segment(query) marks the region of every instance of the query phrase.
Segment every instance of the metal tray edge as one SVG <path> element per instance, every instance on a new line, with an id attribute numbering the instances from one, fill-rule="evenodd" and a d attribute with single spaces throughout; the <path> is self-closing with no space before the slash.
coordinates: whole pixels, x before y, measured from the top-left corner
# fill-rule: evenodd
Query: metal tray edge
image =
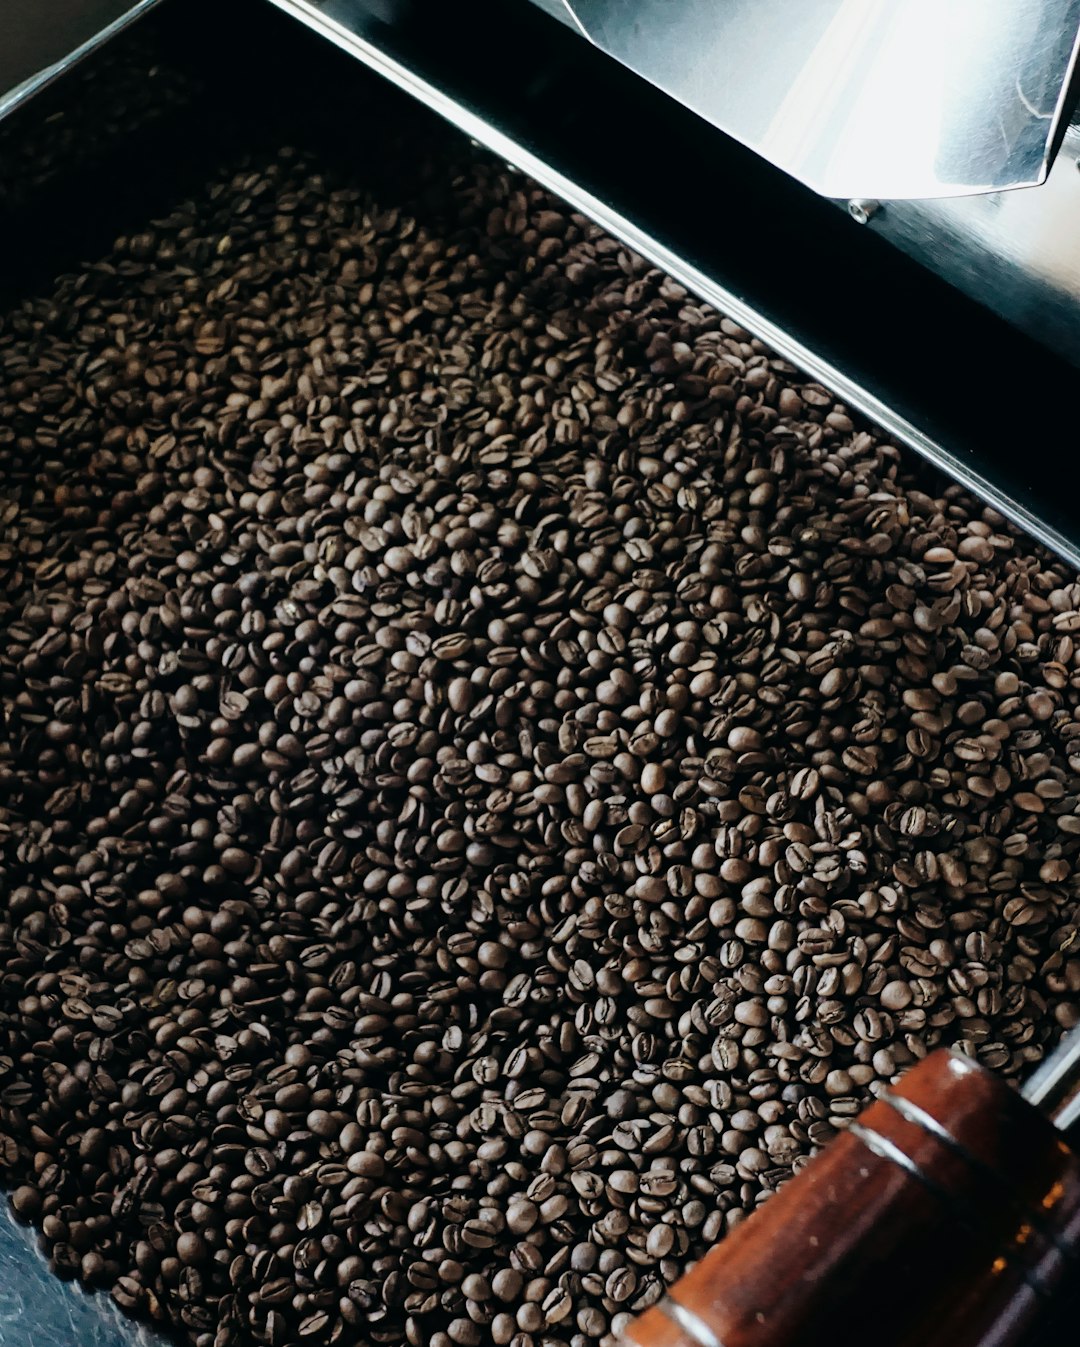
<path id="1" fill-rule="evenodd" d="M 698 297 L 716 307 L 880 426 L 888 435 L 923 456 L 1069 564 L 1080 570 L 1080 548 L 1007 494 L 851 377 L 780 327 L 725 286 L 722 281 L 701 271 L 604 202 L 558 171 L 515 138 L 453 98 L 418 72 L 388 55 L 368 38 L 322 12 L 312 0 L 269 0 L 275 5 L 413 96 L 457 128 L 570 203 L 657 266 L 677 279 Z"/>

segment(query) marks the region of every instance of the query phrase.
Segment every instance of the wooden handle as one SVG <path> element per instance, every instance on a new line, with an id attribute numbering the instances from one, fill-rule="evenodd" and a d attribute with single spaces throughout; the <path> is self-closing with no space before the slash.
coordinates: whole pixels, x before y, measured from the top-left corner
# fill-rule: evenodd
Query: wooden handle
<path id="1" fill-rule="evenodd" d="M 967 1058 L 943 1050 L 927 1058 L 675 1285 L 667 1298 L 636 1320 L 624 1337 L 637 1347 L 901 1347 L 1012 1347 L 1031 1328 L 1063 1278 L 1080 1280 L 1080 1163 L 1048 1121 L 1002 1081 Z"/>

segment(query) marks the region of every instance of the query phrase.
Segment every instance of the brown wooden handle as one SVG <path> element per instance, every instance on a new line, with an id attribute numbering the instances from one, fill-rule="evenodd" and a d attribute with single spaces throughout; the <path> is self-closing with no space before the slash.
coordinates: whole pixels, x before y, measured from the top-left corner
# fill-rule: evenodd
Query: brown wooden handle
<path id="1" fill-rule="evenodd" d="M 1080 1278 L 1080 1164 L 1052 1125 L 1007 1085 L 967 1058 L 943 1050 L 922 1061 L 805 1169 L 691 1270 L 661 1303 L 637 1319 L 624 1336 L 638 1347 L 882 1347 L 1012 1347 L 1028 1332 L 1064 1278 Z"/>

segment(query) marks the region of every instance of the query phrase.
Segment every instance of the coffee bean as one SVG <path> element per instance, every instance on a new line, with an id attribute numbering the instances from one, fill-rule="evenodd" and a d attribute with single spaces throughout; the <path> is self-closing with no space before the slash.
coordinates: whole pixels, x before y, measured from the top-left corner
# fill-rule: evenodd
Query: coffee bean
<path id="1" fill-rule="evenodd" d="M 178 1258 L 184 1263 L 189 1264 L 201 1263 L 207 1257 L 207 1248 L 204 1240 L 199 1234 L 188 1232 L 180 1235 L 177 1241 L 176 1249 Z"/>
<path id="2" fill-rule="evenodd" d="M 35 1219 L 41 1211 L 42 1203 L 41 1195 L 36 1187 L 24 1185 L 15 1189 L 11 1196 L 11 1206 L 14 1211 L 22 1220 L 31 1221 Z"/>
<path id="3" fill-rule="evenodd" d="M 905 1009 L 912 1002 L 912 992 L 910 986 L 907 982 L 896 980 L 885 985 L 880 994 L 880 1000 L 883 1007 L 888 1010 L 897 1011 Z"/>

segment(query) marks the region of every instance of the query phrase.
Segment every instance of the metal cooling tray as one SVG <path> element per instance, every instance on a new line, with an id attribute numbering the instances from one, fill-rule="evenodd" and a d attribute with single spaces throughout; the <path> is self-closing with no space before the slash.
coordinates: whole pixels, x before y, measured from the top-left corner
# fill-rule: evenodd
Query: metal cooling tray
<path id="1" fill-rule="evenodd" d="M 861 230 L 830 204 L 583 40 L 563 1 L 487 0 L 273 0 L 291 19 L 260 0 L 172 0 L 139 27 L 157 34 L 152 53 L 136 70 L 140 88 L 163 114 L 105 134 L 96 97 L 117 82 L 115 69 L 79 87 L 97 61 L 4 124 L 11 144 L 39 168 L 55 161 L 35 151 L 42 125 L 50 137 L 90 109 L 98 157 L 65 153 L 30 193 L 0 193 L 0 229 L 10 264 L 0 270 L 0 304 L 39 292 L 57 272 L 108 249 L 110 240 L 165 211 L 206 178 L 218 141 L 258 134 L 323 144 L 330 125 L 346 156 L 356 139 L 421 110 L 359 66 L 369 66 L 506 159 L 511 159 L 784 353 L 791 360 L 1080 566 L 1080 473 L 1072 447 L 1076 370 L 882 240 L 886 224 L 900 221 L 890 205 Z M 103 1295 L 89 1297 L 49 1276 L 31 1235 L 0 1213 L 0 1347 L 162 1347 L 167 1339 L 119 1317 Z M 39 24 L 37 56 L 13 62 L 2 24 L 56 15 L 69 0 L 0 0 L 0 87 L 22 100 L 70 65 L 86 42 L 96 47 L 107 30 L 53 46 Z M 160 62 L 177 61 L 191 96 L 174 106 L 148 75 Z M 122 25 L 149 6 L 88 2 L 78 8 Z M 1076 170 L 1059 154 L 1062 211 L 1069 211 Z M 342 97 L 364 85 L 376 87 L 377 101 Z M 1042 1347 L 1073 1341 L 1071 1328 L 1047 1335 Z M 447 134 L 434 118 L 425 118 L 417 135 Z M 79 86 L 62 110 L 51 100 Z M 1009 208 L 1037 192 L 1008 194 Z M 942 220 L 961 203 L 941 201 Z M 934 223 L 944 245 L 947 226 Z"/>

